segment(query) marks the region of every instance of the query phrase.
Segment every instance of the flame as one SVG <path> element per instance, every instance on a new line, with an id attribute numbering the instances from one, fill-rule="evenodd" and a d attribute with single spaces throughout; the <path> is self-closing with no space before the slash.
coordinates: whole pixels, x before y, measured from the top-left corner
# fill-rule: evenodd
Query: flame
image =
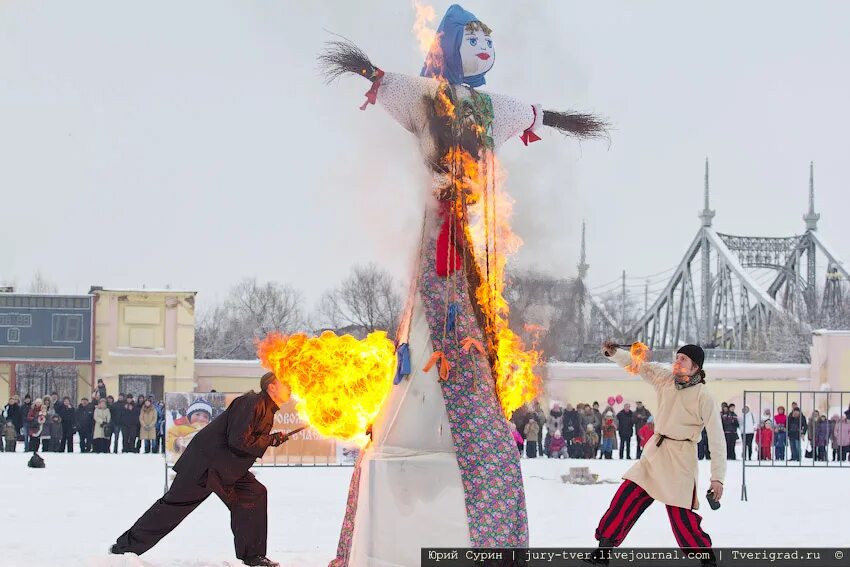
<path id="1" fill-rule="evenodd" d="M 413 3 L 416 15 L 413 26 L 413 32 L 416 38 L 420 50 L 426 58 L 425 64 L 440 71 L 437 78 L 442 77 L 443 62 L 444 60 L 439 41 L 440 36 L 433 27 L 433 24 L 436 20 L 436 12 L 432 6 L 423 4 L 415 0 Z"/>
<path id="2" fill-rule="evenodd" d="M 632 358 L 632 362 L 624 368 L 631 374 L 638 374 L 640 365 L 647 360 L 650 351 L 648 346 L 640 342 L 634 342 L 630 348 L 630 353 Z"/>
<path id="3" fill-rule="evenodd" d="M 373 332 L 360 341 L 349 335 L 338 336 L 327 330 L 318 337 L 308 337 L 302 333 L 286 336 L 279 333 L 271 333 L 257 345 L 258 355 L 263 366 L 288 382 L 297 401 L 296 410 L 303 421 L 321 435 L 364 446 L 370 441 L 366 431 L 372 424 L 391 389 L 396 366 L 395 348 L 384 332 Z"/>
<path id="4" fill-rule="evenodd" d="M 436 18 L 436 14 L 435 10 L 432 6 L 422 4 L 414 0 L 413 4 L 416 14 L 413 26 L 413 31 L 416 37 L 419 48 L 423 54 L 427 54 L 430 48 L 435 42 L 437 35 L 435 30 L 431 27 Z"/>
<path id="5" fill-rule="evenodd" d="M 488 153 L 484 158 L 489 160 L 493 184 L 489 195 L 485 194 L 487 182 L 480 173 L 480 163 L 467 154 L 459 160 L 463 168 L 464 180 L 462 189 L 466 195 L 470 221 L 466 226 L 466 236 L 472 244 L 482 281 L 475 293 L 477 301 L 486 316 L 486 332 L 495 356 L 495 374 L 496 390 L 505 416 L 509 419 L 515 410 L 537 397 L 541 390 L 541 380 L 532 372 L 541 360 L 541 353 L 532 346 L 528 347 L 509 327 L 510 306 L 504 296 L 505 282 L 505 269 L 508 257 L 516 253 L 522 244 L 522 240 L 512 231 L 510 224 L 514 202 L 507 193 L 502 190 L 504 173 L 497 160 Z M 487 260 L 489 250 L 489 271 Z"/>

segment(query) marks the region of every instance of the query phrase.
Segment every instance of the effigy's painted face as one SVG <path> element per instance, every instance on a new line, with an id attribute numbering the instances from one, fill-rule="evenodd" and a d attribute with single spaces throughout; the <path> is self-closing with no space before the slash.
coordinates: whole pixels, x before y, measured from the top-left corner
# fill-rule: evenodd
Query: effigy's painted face
<path id="1" fill-rule="evenodd" d="M 490 36 L 490 30 L 483 26 L 480 25 L 476 26 L 468 26 L 464 33 L 463 39 L 459 50 L 464 76 L 469 77 L 485 73 L 491 69 L 494 63 L 495 56 L 495 52 L 492 39 Z"/>

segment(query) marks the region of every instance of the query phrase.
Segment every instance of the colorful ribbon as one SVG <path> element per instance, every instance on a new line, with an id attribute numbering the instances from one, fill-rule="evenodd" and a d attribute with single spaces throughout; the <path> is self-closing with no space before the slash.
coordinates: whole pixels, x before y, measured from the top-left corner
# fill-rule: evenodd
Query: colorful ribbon
<path id="1" fill-rule="evenodd" d="M 439 362 L 438 372 L 441 381 L 447 379 L 450 367 L 449 362 L 445 355 L 442 351 L 435 351 L 430 358 L 423 370 L 423 371 L 428 372 Z"/>
<path id="2" fill-rule="evenodd" d="M 481 341 L 467 336 L 461 342 L 461 347 L 465 352 L 469 353 L 472 347 L 475 347 L 482 355 L 485 354 L 485 351 Z"/>
<path id="3" fill-rule="evenodd" d="M 376 69 L 376 71 L 373 75 L 373 83 L 369 90 L 365 94 L 366 100 L 359 109 L 365 111 L 369 104 L 376 104 L 378 90 L 381 84 L 384 73 L 381 69 Z"/>
<path id="4" fill-rule="evenodd" d="M 530 143 L 535 142 L 541 140 L 541 139 L 537 134 L 532 131 L 532 127 L 533 127 L 537 120 L 537 110 L 532 105 L 532 109 L 534 114 L 534 119 L 532 123 L 532 126 L 525 130 L 520 137 L 522 142 L 526 146 Z"/>

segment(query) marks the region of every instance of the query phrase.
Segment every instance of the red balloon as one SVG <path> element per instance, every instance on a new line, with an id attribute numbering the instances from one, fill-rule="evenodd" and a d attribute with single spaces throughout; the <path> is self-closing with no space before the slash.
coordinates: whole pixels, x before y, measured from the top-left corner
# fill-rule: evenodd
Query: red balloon
<path id="1" fill-rule="evenodd" d="M 609 406 L 613 406 L 615 404 L 615 400 L 614 396 L 610 396 L 607 401 Z"/>
<path id="2" fill-rule="evenodd" d="M 617 394 L 616 399 L 617 404 L 619 404 L 623 402 L 623 397 L 622 395 L 618 395 Z"/>

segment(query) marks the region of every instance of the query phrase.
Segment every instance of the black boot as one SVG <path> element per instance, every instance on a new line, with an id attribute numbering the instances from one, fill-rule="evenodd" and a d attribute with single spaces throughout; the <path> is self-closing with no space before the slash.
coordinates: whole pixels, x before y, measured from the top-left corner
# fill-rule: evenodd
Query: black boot
<path id="1" fill-rule="evenodd" d="M 605 538 L 599 539 L 599 548 L 592 553 L 590 559 L 583 559 L 584 562 L 594 565 L 608 565 L 609 561 L 608 554 L 609 556 L 610 551 L 614 546 L 612 540 Z"/>
<path id="2" fill-rule="evenodd" d="M 279 567 L 280 564 L 266 557 L 262 556 L 254 556 L 252 557 L 244 558 L 242 562 L 246 565 L 256 567 Z"/>

